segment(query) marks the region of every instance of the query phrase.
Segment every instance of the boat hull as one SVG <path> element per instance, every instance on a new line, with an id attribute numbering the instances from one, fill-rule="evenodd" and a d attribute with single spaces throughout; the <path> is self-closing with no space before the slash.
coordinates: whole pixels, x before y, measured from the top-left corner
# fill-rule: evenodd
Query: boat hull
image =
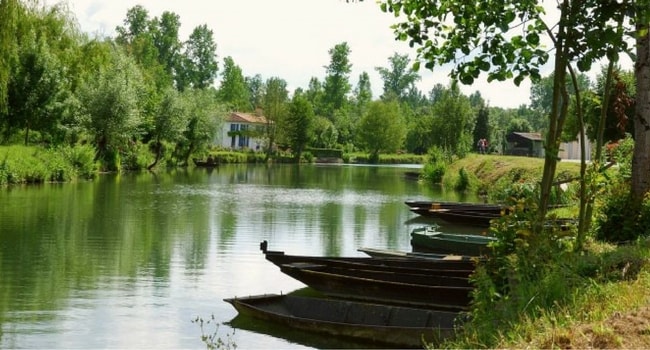
<path id="1" fill-rule="evenodd" d="M 459 254 L 473 256 L 480 256 L 489 255 L 490 251 L 488 244 L 497 240 L 493 237 L 476 235 L 454 234 L 447 234 L 438 232 L 427 227 L 414 229 L 411 234 L 411 244 L 414 250 L 424 252 L 442 253 L 451 254 Z"/>
<path id="2" fill-rule="evenodd" d="M 461 287 L 420 283 L 409 283 L 398 281 L 356 277 L 351 275 L 326 272 L 300 264 L 286 264 L 281 266 L 281 271 L 317 291 L 329 296 L 353 300 L 358 300 L 421 307 L 456 310 L 463 310 L 468 308 L 473 288 L 468 286 Z"/>
<path id="3" fill-rule="evenodd" d="M 407 348 L 423 348 L 423 339 L 428 343 L 439 344 L 442 340 L 454 334 L 454 323 L 458 315 L 454 313 L 394 306 L 317 298 L 310 298 L 285 295 L 265 295 L 242 298 L 223 299 L 234 307 L 239 313 L 296 329 L 365 341 L 376 344 Z"/>

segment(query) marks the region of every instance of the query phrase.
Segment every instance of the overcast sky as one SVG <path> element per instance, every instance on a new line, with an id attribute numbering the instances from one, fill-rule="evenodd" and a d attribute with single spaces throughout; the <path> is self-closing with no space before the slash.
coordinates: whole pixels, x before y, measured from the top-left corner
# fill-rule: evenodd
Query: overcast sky
<path id="1" fill-rule="evenodd" d="M 123 24 L 128 9 L 139 4 L 149 11 L 150 17 L 159 16 L 165 11 L 171 11 L 179 15 L 181 23 L 180 39 L 184 41 L 195 27 L 206 24 L 214 33 L 220 70 L 223 65 L 223 58 L 231 56 L 246 76 L 261 75 L 264 80 L 275 76 L 287 81 L 290 92 L 299 87 L 307 89 L 310 78 L 316 77 L 323 82 L 325 75 L 325 66 L 330 63 L 329 50 L 339 43 L 347 42 L 351 50 L 349 59 L 352 64 L 350 81 L 354 88 L 357 84 L 359 75 L 365 71 L 370 75 L 374 99 L 382 93 L 383 84 L 374 67 L 390 67 L 388 58 L 396 52 L 415 58 L 415 49 L 409 47 L 407 43 L 395 41 L 390 25 L 396 22 L 392 14 L 382 13 L 375 1 L 371 0 L 349 4 L 342 0 L 177 0 L 171 1 L 149 0 L 67 0 L 85 33 L 115 37 L 115 27 Z M 527 80 L 518 87 L 511 81 L 487 83 L 483 79 L 470 86 L 461 86 L 466 95 L 478 90 L 490 106 L 509 108 L 529 103 L 530 84 Z M 417 85 L 426 95 L 436 83 L 449 84 L 448 67 L 441 67 L 431 71 L 421 67 L 420 74 L 423 78 Z"/>

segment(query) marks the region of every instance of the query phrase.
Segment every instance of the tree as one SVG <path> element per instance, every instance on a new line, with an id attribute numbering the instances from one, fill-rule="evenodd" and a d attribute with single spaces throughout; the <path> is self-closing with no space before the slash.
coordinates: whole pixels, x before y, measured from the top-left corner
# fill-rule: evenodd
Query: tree
<path id="1" fill-rule="evenodd" d="M 152 131 L 152 135 L 153 142 L 152 147 L 155 155 L 153 163 L 148 166 L 149 171 L 155 167 L 158 163 L 163 155 L 165 144 L 173 144 L 180 140 L 187 125 L 186 118 L 186 114 L 182 99 L 177 91 L 171 87 L 164 91 L 162 100 L 158 106 L 157 112 L 154 118 L 154 127 Z"/>
<path id="2" fill-rule="evenodd" d="M 641 202 L 646 194 L 650 191 L 650 149 L 650 1 L 646 0 L 640 0 L 636 2 L 635 20 L 636 26 L 635 36 L 636 42 L 636 59 L 635 66 L 636 88 L 636 107 L 634 117 L 634 131 L 635 147 L 633 152 L 631 189 L 633 202 L 636 204 Z"/>
<path id="3" fill-rule="evenodd" d="M 29 141 L 30 130 L 46 132 L 54 132 L 63 116 L 58 108 L 64 101 L 67 90 L 64 68 L 50 50 L 47 44 L 41 40 L 40 42 L 24 43 L 19 54 L 20 60 L 10 79 L 8 95 L 8 103 L 9 111 L 7 121 L 7 133 L 13 128 L 23 129 L 25 133 L 24 143 L 27 145 Z"/>
<path id="4" fill-rule="evenodd" d="M 463 95 L 456 83 L 452 83 L 449 87 L 442 91 L 440 97 L 432 107 L 432 121 L 430 125 L 429 134 L 433 144 L 456 155 L 462 157 L 473 149 L 472 132 L 474 125 L 472 110 L 468 96 Z"/>
<path id="5" fill-rule="evenodd" d="M 180 90 L 190 87 L 200 89 L 204 89 L 212 86 L 217 75 L 218 70 L 217 55 L 216 56 L 217 45 L 214 41 L 214 35 L 212 30 L 208 29 L 207 25 L 200 25 L 193 30 L 189 38 L 184 45 L 185 50 L 182 55 L 181 62 L 181 67 L 177 75 L 177 85 Z"/>
<path id="6" fill-rule="evenodd" d="M 308 88 L 305 93 L 307 98 L 313 106 L 315 114 L 321 116 L 325 116 L 326 112 L 324 104 L 324 92 L 323 87 L 320 81 L 316 77 L 312 77 L 309 83 Z"/>
<path id="7" fill-rule="evenodd" d="M 405 101 L 410 89 L 414 86 L 415 82 L 419 81 L 421 78 L 418 72 L 413 70 L 410 65 L 410 61 L 407 55 L 400 55 L 396 52 L 389 58 L 390 68 L 380 67 L 375 68 L 384 82 L 382 99 L 390 98 L 390 96 L 394 96 L 401 102 Z"/>
<path id="8" fill-rule="evenodd" d="M 251 110 L 249 91 L 240 67 L 235 64 L 233 58 L 229 56 L 224 59 L 224 68 L 223 75 L 220 86 L 217 92 L 217 96 L 224 102 L 229 104 L 234 111 L 247 111 Z"/>
<path id="9" fill-rule="evenodd" d="M 169 76 L 174 76 L 179 65 L 179 61 L 181 52 L 182 44 L 179 38 L 180 18 L 177 14 L 171 12 L 165 11 L 160 18 L 154 18 L 150 23 L 150 29 L 154 45 L 157 49 L 159 61 Z"/>
<path id="10" fill-rule="evenodd" d="M 283 123 L 287 112 L 288 93 L 287 88 L 287 83 L 283 79 L 276 77 L 272 77 L 267 80 L 265 86 L 265 92 L 263 100 L 263 104 L 264 116 L 267 121 L 265 132 L 268 143 L 266 159 L 269 160 L 273 151 L 277 136 L 277 126 Z"/>
<path id="11" fill-rule="evenodd" d="M 285 127 L 286 138 L 295 156 L 296 161 L 300 162 L 302 154 L 306 146 L 313 136 L 314 113 L 312 106 L 303 93 L 296 92 L 293 97 L 289 109 L 286 122 L 284 123 Z"/>
<path id="12" fill-rule="evenodd" d="M 186 89 L 182 94 L 188 119 L 182 138 L 177 146 L 177 152 L 182 160 L 184 165 L 187 165 L 192 154 L 195 152 L 203 150 L 213 142 L 221 124 L 227 113 L 226 107 L 218 102 L 214 90 L 208 89 Z"/>
<path id="13" fill-rule="evenodd" d="M 372 100 L 372 93 L 371 84 L 369 76 L 367 72 L 362 72 L 359 77 L 359 80 L 357 86 L 354 91 L 354 100 L 356 112 L 359 115 L 364 115 L 368 105 Z"/>
<path id="14" fill-rule="evenodd" d="M 0 0 L 0 117 L 6 115 L 8 108 L 8 87 L 11 76 L 12 69 L 18 60 L 18 51 L 19 45 L 16 34 L 19 20 L 23 9 L 19 0 Z M 0 128 L 4 123 L 3 117 L 0 121 Z"/>
<path id="15" fill-rule="evenodd" d="M 336 45 L 328 51 L 331 59 L 330 64 L 326 67 L 326 75 L 325 82 L 323 86 L 324 93 L 323 100 L 326 116 L 330 118 L 334 117 L 334 112 L 344 107 L 347 102 L 347 94 L 351 91 L 351 86 L 349 82 L 349 75 L 351 71 L 352 65 L 349 60 L 350 49 L 346 41 Z"/>
<path id="16" fill-rule="evenodd" d="M 480 139 L 485 139 L 492 143 L 490 137 L 489 112 L 486 107 L 480 107 L 476 120 L 473 132 L 473 143 L 475 146 Z"/>
<path id="17" fill-rule="evenodd" d="M 378 101 L 372 101 L 369 106 L 367 113 L 363 116 L 359 123 L 358 129 L 360 142 L 370 154 L 370 159 L 376 162 L 378 161 L 380 152 L 396 152 L 403 144 L 406 132 L 405 124 L 401 115 L 398 103 L 394 101 L 390 102 Z"/>
<path id="18" fill-rule="evenodd" d="M 247 87 L 250 101 L 249 100 L 250 106 L 254 109 L 261 108 L 262 104 L 262 98 L 264 94 L 264 82 L 262 77 L 259 73 L 254 76 L 245 78 L 245 82 Z"/>
<path id="19" fill-rule="evenodd" d="M 97 72 L 96 76 L 90 78 L 81 89 L 80 96 L 84 110 L 86 128 L 94 138 L 94 142 L 98 152 L 96 158 L 106 161 L 110 170 L 119 170 L 119 149 L 138 136 L 138 127 L 141 122 L 139 110 L 139 103 L 140 95 L 143 90 L 141 85 L 142 77 L 134 61 L 124 54 L 118 47 L 114 47 L 111 52 L 111 65 L 104 70 Z"/>

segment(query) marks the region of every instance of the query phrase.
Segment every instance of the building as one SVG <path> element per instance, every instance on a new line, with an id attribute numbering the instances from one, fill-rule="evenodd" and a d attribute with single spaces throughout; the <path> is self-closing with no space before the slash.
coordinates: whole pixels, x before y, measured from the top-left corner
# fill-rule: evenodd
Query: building
<path id="1" fill-rule="evenodd" d="M 540 133 L 512 132 L 506 136 L 507 143 L 506 154 L 513 155 L 517 155 L 533 157 L 544 157 L 545 152 L 543 146 L 545 141 Z M 577 160 L 581 159 L 581 149 L 579 139 L 578 141 L 568 142 L 564 142 L 560 144 L 560 149 L 558 155 L 559 159 L 572 160 Z M 586 160 L 591 160 L 591 151 L 592 145 L 590 141 L 586 139 Z"/>
<path id="2" fill-rule="evenodd" d="M 544 155 L 543 141 L 541 133 L 512 132 L 506 136 L 507 145 L 506 150 L 506 154 L 511 155 L 516 155 L 534 157 L 543 157 Z"/>
<path id="3" fill-rule="evenodd" d="M 225 120 L 220 135 L 220 139 L 216 143 L 223 148 L 238 149 L 246 149 L 261 150 L 265 147 L 264 142 L 265 129 L 267 125 L 267 119 L 260 114 L 253 114 L 238 112 L 232 112 Z"/>

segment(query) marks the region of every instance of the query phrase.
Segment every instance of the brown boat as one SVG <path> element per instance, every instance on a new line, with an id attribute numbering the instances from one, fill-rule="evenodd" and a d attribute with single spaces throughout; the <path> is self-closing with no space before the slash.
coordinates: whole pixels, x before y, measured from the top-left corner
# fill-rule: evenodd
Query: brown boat
<path id="1" fill-rule="evenodd" d="M 295 263 L 281 265 L 281 271 L 317 291 L 329 296 L 346 299 L 385 303 L 390 304 L 453 310 L 463 310 L 468 308 L 471 298 L 472 286 L 462 286 L 443 285 L 441 281 L 437 281 L 432 284 L 427 282 L 425 277 L 408 282 L 397 279 L 374 277 L 357 277 L 350 273 L 338 273 L 328 272 L 317 265 Z"/>
<path id="2" fill-rule="evenodd" d="M 454 330 L 458 317 L 457 313 L 379 304 L 286 295 L 266 295 L 224 299 L 234 307 L 239 313 L 294 329 L 363 341 L 373 344 L 398 348 L 424 348 L 425 342 L 435 345 L 454 334 Z"/>
<path id="3" fill-rule="evenodd" d="M 267 249 L 268 241 L 264 241 L 260 244 L 260 248 L 265 255 L 265 258 L 279 267 L 285 264 L 296 263 L 296 262 L 350 268 L 355 267 L 360 269 L 388 271 L 406 273 L 441 273 L 444 271 L 449 271 L 448 276 L 467 276 L 473 272 L 476 264 L 474 260 L 421 259 L 406 257 L 326 257 L 294 255 L 288 255 L 281 251 L 271 251 Z"/>

